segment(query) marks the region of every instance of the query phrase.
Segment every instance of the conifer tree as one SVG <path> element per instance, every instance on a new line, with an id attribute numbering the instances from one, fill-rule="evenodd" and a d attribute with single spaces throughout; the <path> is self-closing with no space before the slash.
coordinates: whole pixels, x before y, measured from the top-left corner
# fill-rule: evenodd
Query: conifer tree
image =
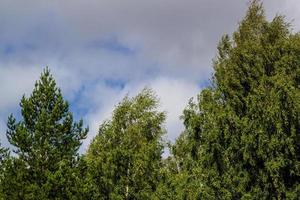
<path id="1" fill-rule="evenodd" d="M 183 117 L 186 128 L 184 142 L 188 147 L 180 147 L 181 142 L 177 142 L 175 148 L 181 149 L 184 154 L 174 154 L 184 160 L 183 171 L 189 173 L 190 184 L 197 185 L 194 197 L 198 199 L 299 199 L 300 195 L 300 63 L 300 35 L 291 31 L 289 24 L 285 22 L 283 16 L 276 16 L 270 23 L 266 19 L 261 2 L 253 0 L 250 5 L 245 18 L 240 22 L 238 30 L 230 37 L 225 34 L 218 47 L 218 55 L 214 62 L 215 73 L 212 80 L 212 84 L 201 92 L 196 103 L 191 102 L 185 111 Z"/>
<path id="2" fill-rule="evenodd" d="M 3 188 L 1 187 L 3 180 L 4 182 L 4 177 L 5 163 L 7 161 L 9 154 L 8 156 L 8 151 L 7 149 L 2 147 L 0 142 L 0 199 L 3 199 L 4 198 L 2 194 L 2 192 Z"/>
<path id="3" fill-rule="evenodd" d="M 103 123 L 100 127 L 99 132 L 92 142 L 88 150 L 86 158 L 88 164 L 89 180 L 92 180 L 93 199 L 151 199 L 151 195 L 156 189 L 159 179 L 159 172 L 161 164 L 161 158 L 163 149 L 162 136 L 165 132 L 163 125 L 165 118 L 165 114 L 156 110 L 158 105 L 158 101 L 151 90 L 146 89 L 133 98 L 125 97 L 122 102 L 118 104 L 113 113 L 112 119 Z"/>
<path id="4" fill-rule="evenodd" d="M 8 156 L 8 149 L 5 148 L 1 146 L 1 142 L 0 145 L 0 167 L 1 165 Z"/>
<path id="5" fill-rule="evenodd" d="M 70 170 L 77 165 L 78 151 L 82 140 L 86 137 L 88 129 L 83 128 L 83 121 L 73 122 L 73 117 L 69 109 L 68 102 L 64 100 L 60 90 L 57 86 L 47 67 L 41 75 L 40 80 L 36 82 L 33 92 L 28 98 L 23 96 L 20 104 L 22 117 L 19 122 L 11 115 L 8 119 L 7 139 L 14 148 L 17 156 L 12 160 L 11 165 L 6 171 L 7 175 L 7 183 L 17 180 L 20 187 L 13 192 L 20 194 L 15 199 L 69 199 L 70 190 L 73 183 L 69 180 L 73 178 L 70 174 L 64 172 Z M 9 195 L 9 191 L 3 191 L 8 194 L 7 199 L 14 199 Z M 24 191 L 22 195 L 20 191 Z"/>

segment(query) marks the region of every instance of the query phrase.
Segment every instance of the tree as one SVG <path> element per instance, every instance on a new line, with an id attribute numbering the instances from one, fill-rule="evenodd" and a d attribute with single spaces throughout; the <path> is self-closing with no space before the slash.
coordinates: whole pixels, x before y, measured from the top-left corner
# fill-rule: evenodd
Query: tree
<path id="1" fill-rule="evenodd" d="M 300 98 L 300 34 L 292 32 L 289 24 L 285 22 L 283 16 L 276 16 L 270 23 L 266 20 L 262 4 L 256 0 L 252 1 L 245 17 L 241 22 L 238 29 L 231 39 L 227 34 L 223 37 L 218 46 L 218 55 L 214 62 L 215 72 L 212 79 L 212 84 L 201 92 L 196 102 L 191 102 L 184 112 L 185 135 L 182 142 L 178 141 L 174 148 L 180 150 L 173 155 L 185 161 L 182 167 L 183 172 L 188 172 L 191 184 L 199 185 L 198 189 L 194 191 L 198 199 L 299 199 L 300 195 Z"/>
<path id="2" fill-rule="evenodd" d="M 2 189 L 3 189 L 1 186 L 4 179 L 4 176 L 3 176 L 5 169 L 5 164 L 7 161 L 9 157 L 9 153 L 7 149 L 2 147 L 0 142 L 0 199 L 3 199 L 2 193 Z"/>
<path id="3" fill-rule="evenodd" d="M 5 160 L 9 155 L 8 153 L 9 153 L 7 148 L 2 147 L 0 142 L 0 169 L 2 169 L 1 166 Z"/>
<path id="4" fill-rule="evenodd" d="M 31 183 L 27 179 L 30 175 L 27 170 L 25 164 L 21 160 L 14 157 L 8 157 L 2 165 L 1 177 L 0 186 L 0 199 L 33 199 L 33 197 L 29 198 L 30 193 L 27 192 L 27 188 L 30 184 Z M 39 198 L 37 195 L 36 199 Z M 43 199 L 45 198 L 40 198 Z"/>
<path id="5" fill-rule="evenodd" d="M 8 119 L 7 137 L 10 144 L 14 146 L 17 157 L 11 161 L 11 166 L 8 167 L 7 174 L 12 180 L 6 180 L 9 182 L 16 180 L 21 185 L 19 189 L 14 192 L 23 190 L 25 192 L 18 197 L 14 198 L 10 196 L 9 188 L 3 192 L 9 195 L 5 198 L 12 199 L 68 199 L 72 184 L 70 186 L 71 181 L 68 181 L 71 177 L 60 171 L 70 170 L 77 165 L 78 150 L 82 141 L 86 136 L 88 130 L 83 128 L 83 121 L 73 122 L 73 118 L 69 110 L 68 102 L 64 100 L 60 90 L 57 86 L 47 67 L 41 75 L 40 80 L 36 82 L 35 87 L 31 95 L 27 98 L 23 96 L 20 104 L 22 118 L 19 122 L 11 115 Z"/>
<path id="6" fill-rule="evenodd" d="M 166 199 L 199 199 L 199 190 L 203 187 L 203 183 L 198 178 L 199 164 L 198 162 L 199 158 L 197 152 L 200 144 L 199 139 L 199 135 L 193 130 L 197 130 L 197 128 L 199 121 L 197 113 L 195 112 L 197 109 L 196 105 L 190 100 L 189 106 L 184 112 L 184 118 L 188 118 L 190 120 L 185 120 L 185 125 L 187 129 L 176 139 L 176 143 L 174 145 L 170 144 L 169 147 L 171 154 L 165 159 L 161 168 L 161 175 L 162 177 L 158 189 L 155 194 L 156 198 L 155 199 L 163 200 Z"/>
<path id="7" fill-rule="evenodd" d="M 92 189 L 94 194 L 93 199 L 149 199 L 156 188 L 159 181 L 159 172 L 162 160 L 161 156 L 163 151 L 162 136 L 165 132 L 163 125 L 165 118 L 165 114 L 156 110 L 158 105 L 158 101 L 151 90 L 146 89 L 133 98 L 125 97 L 122 102 L 118 104 L 113 113 L 112 119 L 103 123 L 100 127 L 98 135 L 94 138 L 87 152 L 86 158 L 88 166 L 89 176 L 89 180 L 92 180 Z"/>

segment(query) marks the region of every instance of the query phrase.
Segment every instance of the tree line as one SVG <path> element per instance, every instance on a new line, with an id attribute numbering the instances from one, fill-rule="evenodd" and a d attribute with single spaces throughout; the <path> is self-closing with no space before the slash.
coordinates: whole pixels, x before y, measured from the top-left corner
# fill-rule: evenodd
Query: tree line
<path id="1" fill-rule="evenodd" d="M 48 68 L 43 71 L 30 96 L 23 96 L 20 103 L 22 119 L 18 120 L 12 115 L 8 117 L 6 135 L 12 150 L 0 146 L 0 199 L 18 200 L 23 199 L 128 199 L 152 199 L 156 200 L 183 199 L 300 199 L 300 34 L 293 32 L 290 25 L 283 16 L 277 15 L 271 21 L 267 20 L 261 2 L 255 0 L 250 3 L 247 13 L 232 36 L 224 35 L 217 48 L 217 55 L 213 62 L 214 71 L 210 85 L 201 91 L 196 99 L 191 99 L 183 112 L 182 117 L 185 128 L 174 144 L 169 144 L 162 139 L 166 132 L 164 125 L 166 114 L 158 110 L 159 100 L 151 89 L 144 89 L 135 97 L 126 97 L 114 108 L 111 119 L 102 122 L 98 134 L 94 137 L 85 153 L 81 155 L 77 152 L 89 132 L 82 120 L 75 122 L 68 105 Z M 163 150 L 168 147 L 171 154 L 166 158 L 162 157 Z"/>

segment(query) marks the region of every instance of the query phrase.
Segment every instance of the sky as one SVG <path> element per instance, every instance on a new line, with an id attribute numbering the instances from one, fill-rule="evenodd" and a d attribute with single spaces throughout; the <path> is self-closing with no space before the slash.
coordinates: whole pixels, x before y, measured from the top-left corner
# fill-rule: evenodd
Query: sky
<path id="1" fill-rule="evenodd" d="M 85 151 L 90 141 L 97 133 L 99 125 L 106 119 L 110 118 L 113 108 L 125 95 L 134 96 L 145 87 L 150 87 L 155 91 L 160 100 L 160 110 L 166 111 L 167 115 L 165 126 L 167 130 L 166 138 L 173 143 L 184 128 L 179 118 L 191 97 L 195 97 L 204 87 L 208 85 L 213 72 L 212 60 L 216 55 L 216 46 L 223 34 L 230 34 L 234 31 L 245 14 L 250 1 L 246 0 L 97 0 L 54 0 L 50 1 L 38 0 L 0 0 L 0 140 L 4 147 L 8 145 L 5 134 L 7 117 L 11 113 L 19 117 L 20 113 L 19 103 L 23 94 L 29 96 L 43 69 L 48 66 L 63 94 L 70 104 L 70 108 L 76 119 L 82 118 L 90 130 L 87 138 L 83 143 L 81 151 Z M 276 14 L 286 15 L 286 20 L 292 23 L 294 32 L 300 29 L 300 1 L 294 0 L 263 0 L 268 19 L 272 19 Z"/>

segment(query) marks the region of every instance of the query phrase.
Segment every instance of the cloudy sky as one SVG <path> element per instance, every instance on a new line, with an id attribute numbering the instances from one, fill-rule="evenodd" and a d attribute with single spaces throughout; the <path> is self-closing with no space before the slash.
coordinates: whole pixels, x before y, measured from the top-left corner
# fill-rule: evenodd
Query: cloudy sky
<path id="1" fill-rule="evenodd" d="M 77 119 L 83 118 L 86 125 L 90 127 L 88 138 L 84 143 L 82 150 L 86 149 L 90 139 L 96 134 L 99 124 L 105 119 L 109 118 L 114 105 L 118 102 L 127 94 L 133 96 L 145 86 L 152 87 L 161 100 L 161 110 L 166 110 L 168 118 L 166 124 L 168 132 L 167 138 L 173 141 L 179 135 L 183 128 L 179 117 L 189 98 L 194 96 L 204 87 L 208 84 L 212 69 L 211 62 L 216 53 L 216 45 L 223 34 L 232 32 L 244 15 L 248 4 L 248 0 L 93 0 L 54 0 L 50 1 L 38 0 L 0 0 L 0 139 L 3 144 L 7 145 L 5 134 L 7 117 L 11 112 L 18 116 L 20 111 L 19 104 L 21 96 L 30 94 L 37 79 L 45 66 L 49 66 L 66 99 L 70 102 L 72 111 Z M 300 3 L 296 0 L 265 0 L 264 2 L 269 20 L 277 13 L 286 15 L 288 21 L 293 21 L 295 32 L 300 28 Z"/>

